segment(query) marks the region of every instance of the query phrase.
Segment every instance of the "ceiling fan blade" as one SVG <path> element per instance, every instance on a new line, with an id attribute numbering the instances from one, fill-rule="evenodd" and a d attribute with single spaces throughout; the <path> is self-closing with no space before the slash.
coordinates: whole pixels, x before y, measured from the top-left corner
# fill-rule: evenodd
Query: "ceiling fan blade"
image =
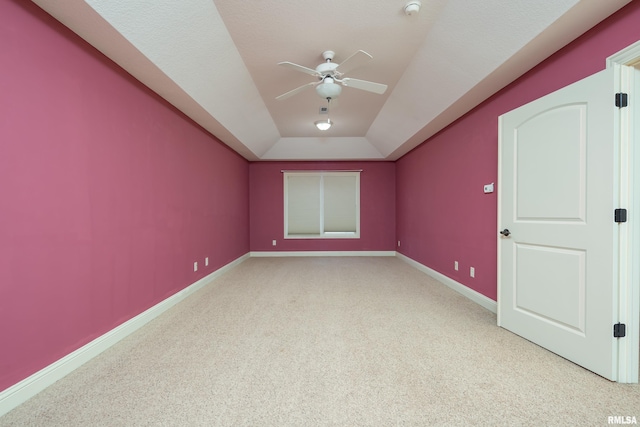
<path id="1" fill-rule="evenodd" d="M 315 76 L 319 77 L 320 75 L 316 70 L 306 67 L 290 62 L 281 62 L 277 65 L 281 65 L 292 69 L 301 72 Z"/>
<path id="2" fill-rule="evenodd" d="M 277 100 L 283 100 L 288 98 L 304 90 L 309 87 L 317 85 L 320 82 L 311 82 L 287 92 L 275 98 Z"/>
<path id="3" fill-rule="evenodd" d="M 344 74 L 363 65 L 373 58 L 371 55 L 361 50 L 359 50 L 353 54 L 341 63 L 338 66 L 336 70 L 340 73 Z"/>
<path id="4" fill-rule="evenodd" d="M 368 81 L 350 78 L 343 78 L 342 81 L 343 85 L 347 87 L 351 87 L 362 90 L 378 94 L 382 94 L 387 90 L 387 85 Z"/>

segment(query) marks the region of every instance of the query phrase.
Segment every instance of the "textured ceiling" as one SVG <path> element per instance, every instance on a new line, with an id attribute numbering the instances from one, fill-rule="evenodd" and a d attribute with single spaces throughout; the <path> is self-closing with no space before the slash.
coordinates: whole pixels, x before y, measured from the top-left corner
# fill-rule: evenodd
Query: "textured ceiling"
<path id="1" fill-rule="evenodd" d="M 230 0 L 68 0 L 62 1 L 32 0 L 248 160 L 395 160 L 631 0 L 542 0 L 536 1 L 488 0 L 422 0 L 421 12 L 408 16 L 402 11 L 408 0 L 326 0 L 322 1 L 276 0 L 257 2 Z M 318 79 L 276 64 L 285 60 L 313 69 L 323 61 L 322 51 L 333 50 L 338 64 L 359 49 L 374 57 L 345 76 L 389 85 L 382 96 L 346 86 L 328 114 L 335 125 L 324 133 L 313 126 L 313 121 L 328 117 L 318 112 L 328 104 L 311 87 L 285 100 L 275 100 L 276 96 Z"/>

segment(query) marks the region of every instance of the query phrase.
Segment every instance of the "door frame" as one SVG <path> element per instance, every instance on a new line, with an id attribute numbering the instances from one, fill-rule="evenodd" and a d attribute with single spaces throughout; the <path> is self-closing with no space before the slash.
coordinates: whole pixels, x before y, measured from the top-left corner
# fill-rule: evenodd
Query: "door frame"
<path id="1" fill-rule="evenodd" d="M 640 40 L 633 44 L 607 58 L 606 68 L 614 68 L 614 84 L 618 91 L 629 94 L 629 105 L 620 111 L 620 122 L 616 138 L 616 149 L 617 161 L 616 170 L 619 186 L 617 195 L 619 207 L 629 209 L 628 222 L 619 224 L 619 229 L 616 265 L 618 266 L 618 321 L 626 325 L 626 337 L 618 340 L 618 383 L 638 383 L 640 362 L 640 226 L 640 197 L 633 194 L 640 190 L 640 147 L 633 147 L 634 136 L 640 136 L 640 110 L 637 106 L 640 102 Z"/>

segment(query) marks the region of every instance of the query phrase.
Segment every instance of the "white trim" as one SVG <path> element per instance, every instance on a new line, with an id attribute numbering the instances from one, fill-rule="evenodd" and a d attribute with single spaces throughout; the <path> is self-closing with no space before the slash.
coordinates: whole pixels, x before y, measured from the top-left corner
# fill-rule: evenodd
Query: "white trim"
<path id="1" fill-rule="evenodd" d="M 497 313 L 497 303 L 493 300 L 446 276 L 402 254 L 397 253 L 397 257 L 410 265 L 423 272 L 450 288 L 466 297 L 472 301 L 480 305 L 493 313 Z"/>
<path id="2" fill-rule="evenodd" d="M 606 59 L 606 68 L 609 68 L 617 64 L 619 65 L 630 66 L 640 63 L 640 40 L 612 55 Z"/>
<path id="3" fill-rule="evenodd" d="M 501 114 L 498 118 L 498 162 L 497 181 L 499 184 L 497 194 L 497 219 L 496 230 L 500 230 L 501 225 L 503 220 L 502 215 L 503 192 L 502 188 L 503 178 L 503 157 L 502 153 L 503 147 L 503 136 L 502 132 L 503 124 L 503 117 Z M 497 289 L 497 299 L 499 295 L 501 295 L 503 283 L 501 271 L 502 271 L 502 246 L 498 237 L 496 237 L 497 245 L 497 281 L 496 285 Z M 496 301 L 497 326 L 502 327 L 502 313 Z"/>
<path id="4" fill-rule="evenodd" d="M 315 170 L 293 171 L 287 171 L 283 170 L 283 193 L 284 204 L 283 208 L 284 214 L 284 239 L 360 239 L 360 177 L 362 170 L 352 171 L 323 171 Z M 319 177 L 318 187 L 314 187 L 319 190 L 319 197 L 318 228 L 318 234 L 289 234 L 290 193 L 289 188 L 290 182 L 289 178 L 305 176 Z M 343 232 L 327 232 L 325 229 L 325 177 L 346 176 L 355 178 L 355 230 Z M 299 202 L 294 204 L 299 208 Z"/>
<path id="5" fill-rule="evenodd" d="M 311 169 L 307 170 L 281 170 L 281 173 L 294 173 L 298 174 L 311 173 L 313 174 L 329 172 L 359 172 L 357 173 L 363 172 L 363 169 L 341 170 L 316 170 Z"/>
<path id="6" fill-rule="evenodd" d="M 358 239 L 361 237 L 355 232 L 322 232 L 322 234 L 318 234 L 312 235 L 313 234 L 303 235 L 287 235 L 282 238 L 289 240 L 314 240 L 321 239 L 319 240 L 336 239 Z"/>
<path id="7" fill-rule="evenodd" d="M 396 251 L 253 251 L 249 253 L 251 257 L 346 257 L 353 256 L 376 257 L 396 256 Z"/>
<path id="8" fill-rule="evenodd" d="M 616 91 L 629 94 L 629 106 L 620 110 L 620 118 L 618 138 L 619 150 L 619 207 L 629 208 L 629 219 L 627 223 L 619 224 L 618 266 L 619 274 L 617 308 L 619 322 L 626 324 L 626 337 L 618 340 L 617 370 L 618 374 L 617 381 L 623 383 L 638 383 L 639 378 L 640 338 L 640 262 L 637 257 L 640 252 L 640 230 L 637 225 L 640 200 L 635 194 L 640 187 L 640 152 L 633 142 L 637 139 L 637 129 L 640 112 L 635 106 L 640 98 L 638 91 L 640 84 L 639 71 L 633 66 L 640 67 L 640 40 L 606 59 L 606 67 L 614 69 Z"/>
<path id="9" fill-rule="evenodd" d="M 60 359 L 0 393 L 0 417 L 12 410 L 49 386 L 120 341 L 192 294 L 210 283 L 215 279 L 249 258 L 249 254 L 245 254 L 157 304 L 78 349 Z"/>

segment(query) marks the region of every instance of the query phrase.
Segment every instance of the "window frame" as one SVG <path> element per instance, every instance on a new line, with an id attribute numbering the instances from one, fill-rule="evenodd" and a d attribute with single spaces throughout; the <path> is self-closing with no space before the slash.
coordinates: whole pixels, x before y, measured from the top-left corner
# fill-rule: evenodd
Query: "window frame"
<path id="1" fill-rule="evenodd" d="M 308 171 L 283 171 L 284 219 L 284 239 L 360 239 L 360 171 L 324 171 L 310 170 Z M 288 178 L 294 176 L 316 176 L 320 178 L 319 205 L 319 210 L 320 222 L 319 226 L 320 230 L 319 234 L 289 234 L 289 211 L 288 207 L 289 203 Z M 355 232 L 347 232 L 333 231 L 329 232 L 325 231 L 324 220 L 325 213 L 324 176 L 351 176 L 355 177 Z"/>

